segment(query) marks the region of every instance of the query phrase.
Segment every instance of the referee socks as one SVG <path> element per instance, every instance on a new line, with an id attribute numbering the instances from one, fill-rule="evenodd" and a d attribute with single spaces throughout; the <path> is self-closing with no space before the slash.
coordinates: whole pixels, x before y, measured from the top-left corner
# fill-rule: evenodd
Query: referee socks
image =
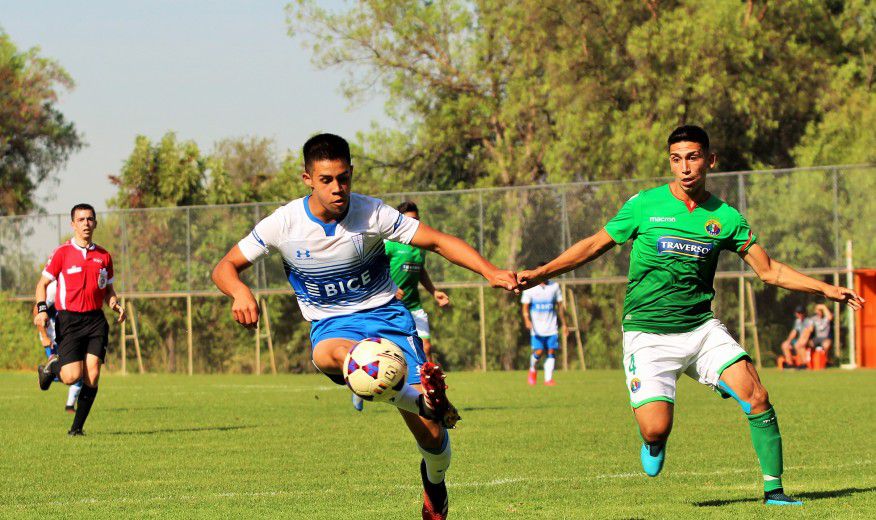
<path id="1" fill-rule="evenodd" d="M 88 416 L 95 398 L 98 391 L 98 387 L 92 387 L 84 384 L 78 398 L 78 403 L 73 423 L 71 430 L 81 430 Z"/>

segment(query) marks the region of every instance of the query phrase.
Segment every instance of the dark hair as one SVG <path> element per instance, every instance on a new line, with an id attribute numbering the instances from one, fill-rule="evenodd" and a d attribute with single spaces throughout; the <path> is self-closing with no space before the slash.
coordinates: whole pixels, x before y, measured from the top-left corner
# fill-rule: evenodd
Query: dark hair
<path id="1" fill-rule="evenodd" d="M 411 201 L 404 201 L 396 207 L 398 211 L 403 214 L 409 212 L 414 212 L 419 213 L 417 205 Z"/>
<path id="2" fill-rule="evenodd" d="M 676 128 L 669 136 L 667 142 L 669 147 L 670 146 L 675 143 L 685 141 L 698 143 L 702 146 L 703 150 L 708 150 L 710 146 L 710 143 L 708 135 L 704 129 L 695 125 L 684 125 Z"/>
<path id="3" fill-rule="evenodd" d="M 305 170 L 309 172 L 312 165 L 315 161 L 326 160 L 343 160 L 351 165 L 351 158 L 349 145 L 346 140 L 339 136 L 332 134 L 325 133 L 316 135 L 307 140 L 303 147 L 303 153 Z"/>
<path id="4" fill-rule="evenodd" d="M 74 206 L 71 210 L 70 215 L 73 222 L 75 213 L 78 210 L 90 210 L 96 219 L 96 212 L 94 208 L 90 204 L 84 203 L 79 203 Z"/>

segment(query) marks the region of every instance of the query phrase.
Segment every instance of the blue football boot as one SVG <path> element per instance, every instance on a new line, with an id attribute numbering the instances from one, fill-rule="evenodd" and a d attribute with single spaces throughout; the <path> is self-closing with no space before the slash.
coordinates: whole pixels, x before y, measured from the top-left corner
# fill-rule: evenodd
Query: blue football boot
<path id="1" fill-rule="evenodd" d="M 788 496 L 784 492 L 782 488 L 770 492 L 766 492 L 764 496 L 764 504 L 768 505 L 793 506 L 802 506 L 803 502 Z"/>
<path id="2" fill-rule="evenodd" d="M 643 469 L 648 476 L 655 477 L 661 472 L 665 457 L 665 444 L 657 445 L 650 445 L 643 443 L 640 454 L 641 461 Z"/>
<path id="3" fill-rule="evenodd" d="M 360 412 L 363 411 L 364 405 L 364 400 L 360 397 L 355 394 L 352 394 L 352 402 L 354 409 L 355 409 Z"/>

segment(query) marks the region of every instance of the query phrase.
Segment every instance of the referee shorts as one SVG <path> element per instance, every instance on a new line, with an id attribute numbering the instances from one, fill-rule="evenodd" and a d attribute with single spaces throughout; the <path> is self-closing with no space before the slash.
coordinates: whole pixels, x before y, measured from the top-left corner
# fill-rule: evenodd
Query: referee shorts
<path id="1" fill-rule="evenodd" d="M 87 354 L 95 355 L 103 362 L 105 357 L 108 341 L 109 327 L 102 310 L 97 310 L 85 312 L 58 311 L 56 325 L 57 351 L 62 365 L 85 360 Z"/>

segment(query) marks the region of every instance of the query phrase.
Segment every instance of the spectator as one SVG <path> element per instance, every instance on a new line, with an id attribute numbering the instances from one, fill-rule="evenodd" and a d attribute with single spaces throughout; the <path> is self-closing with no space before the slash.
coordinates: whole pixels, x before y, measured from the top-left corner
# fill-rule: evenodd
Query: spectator
<path id="1" fill-rule="evenodd" d="M 806 367 L 806 349 L 813 334 L 814 326 L 810 319 L 806 317 L 805 307 L 798 305 L 795 309 L 795 319 L 793 327 L 788 336 L 781 346 L 785 361 L 786 366 L 801 368 Z"/>
<path id="2" fill-rule="evenodd" d="M 815 308 L 815 314 L 808 319 L 813 327 L 813 335 L 812 346 L 816 349 L 822 349 L 829 360 L 832 345 L 833 335 L 833 330 L 832 323 L 833 315 L 825 304 L 818 304 Z"/>

